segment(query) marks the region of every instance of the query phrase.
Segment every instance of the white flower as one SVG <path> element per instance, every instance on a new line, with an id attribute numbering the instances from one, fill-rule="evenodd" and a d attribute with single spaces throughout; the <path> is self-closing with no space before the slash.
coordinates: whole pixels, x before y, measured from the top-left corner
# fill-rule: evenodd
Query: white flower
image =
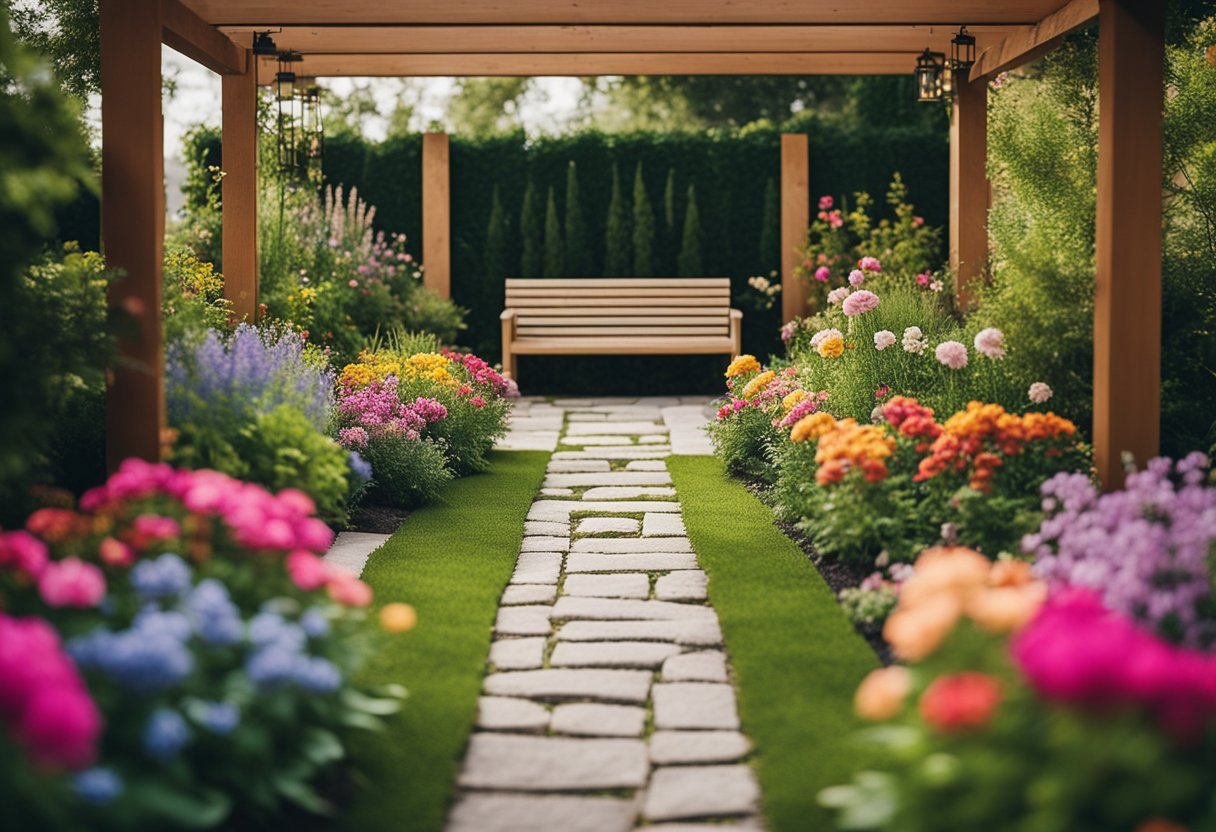
<path id="1" fill-rule="evenodd" d="M 910 326 L 904 330 L 902 341 L 902 347 L 906 352 L 914 354 L 920 354 L 926 349 L 927 345 L 921 329 L 916 326 Z"/>
<path id="2" fill-rule="evenodd" d="M 939 362 L 950 369 L 957 370 L 966 366 L 968 362 L 968 355 L 965 345 L 957 341 L 950 340 L 939 343 L 935 350 L 935 356 Z"/>
<path id="3" fill-rule="evenodd" d="M 1046 403 L 1053 395 L 1053 391 L 1048 384 L 1041 382 L 1034 382 L 1029 386 L 1028 396 L 1031 402 L 1038 404 Z"/>
<path id="4" fill-rule="evenodd" d="M 940 293 L 943 288 L 943 283 L 939 280 L 935 280 L 930 283 L 929 287 L 931 291 Z"/>
<path id="5" fill-rule="evenodd" d="M 874 343 L 876 350 L 881 351 L 895 344 L 897 340 L 893 332 L 886 330 L 882 330 L 875 333 L 873 337 Z"/>
<path id="6" fill-rule="evenodd" d="M 976 351 L 991 359 L 1001 359 L 1005 356 L 1004 335 L 1000 329 L 989 327 L 979 331 L 974 338 L 974 344 Z"/>
<path id="7" fill-rule="evenodd" d="M 827 302 L 831 305 L 839 305 L 850 293 L 850 289 L 847 287 L 839 287 L 829 292 L 827 296 Z"/>

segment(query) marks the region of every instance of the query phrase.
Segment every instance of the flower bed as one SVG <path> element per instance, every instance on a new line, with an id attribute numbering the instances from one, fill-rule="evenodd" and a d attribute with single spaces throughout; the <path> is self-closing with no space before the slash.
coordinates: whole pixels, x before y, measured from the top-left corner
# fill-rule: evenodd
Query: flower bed
<path id="1" fill-rule="evenodd" d="M 78 509 L 46 508 L 31 514 L 24 530 L 0 532 L 0 718 L 4 722 L 1 789 L 8 814 L 22 828 L 219 826 L 232 817 L 267 817 L 292 804 L 318 813 L 330 807 L 314 787 L 318 777 L 343 757 L 346 733 L 352 728 L 378 728 L 378 716 L 396 711 L 402 691 L 395 688 L 370 696 L 350 681 L 362 658 L 360 634 L 372 591 L 357 578 L 320 560 L 334 536 L 306 494 L 292 488 L 273 493 L 210 470 L 191 471 L 129 459 L 104 485 L 83 495 Z M 386 626 L 398 626 L 402 604 L 386 606 Z"/>

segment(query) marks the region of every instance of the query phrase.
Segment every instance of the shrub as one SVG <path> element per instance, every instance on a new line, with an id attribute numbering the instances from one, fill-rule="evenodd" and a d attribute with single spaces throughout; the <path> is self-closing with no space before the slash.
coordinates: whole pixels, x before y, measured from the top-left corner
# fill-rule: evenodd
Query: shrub
<path id="1" fill-rule="evenodd" d="M 450 469 L 442 445 L 427 439 L 412 441 L 390 441 L 382 439 L 370 441 L 367 446 L 366 457 L 374 474 L 369 496 L 378 501 L 390 505 L 412 508 L 435 499 L 454 476 Z"/>

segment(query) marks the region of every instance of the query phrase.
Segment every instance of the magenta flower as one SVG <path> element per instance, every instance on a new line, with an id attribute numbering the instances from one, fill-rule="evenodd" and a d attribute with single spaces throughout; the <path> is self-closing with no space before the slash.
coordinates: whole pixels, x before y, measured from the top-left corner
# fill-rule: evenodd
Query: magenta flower
<path id="1" fill-rule="evenodd" d="M 14 531 L 12 532 L 0 532 L 0 568 L 11 569 L 30 577 L 37 577 L 44 569 L 48 561 L 48 549 L 42 541 L 25 531 Z"/>
<path id="2" fill-rule="evenodd" d="M 858 265 L 861 270 L 878 273 L 882 270 L 880 261 L 878 259 L 871 256 L 865 256 L 859 260 Z"/>
<path id="3" fill-rule="evenodd" d="M 95 608 L 104 597 L 106 590 L 105 578 L 100 568 L 93 564 L 73 557 L 49 563 L 38 578 L 39 592 L 44 602 L 49 606 L 57 608 L 67 607 L 84 608 Z"/>
<path id="4" fill-rule="evenodd" d="M 814 271 L 814 278 L 820 282 L 826 282 L 830 279 L 831 273 L 829 269 L 825 266 L 821 266 Z"/>
<path id="5" fill-rule="evenodd" d="M 863 314 L 876 308 L 879 304 L 879 296 L 867 290 L 859 290 L 850 294 L 843 300 L 842 309 L 846 316 L 853 317 Z"/>
<path id="6" fill-rule="evenodd" d="M 833 207 L 834 203 L 833 197 L 829 195 L 821 196 L 818 202 L 818 207 L 820 211 L 828 211 Z"/>

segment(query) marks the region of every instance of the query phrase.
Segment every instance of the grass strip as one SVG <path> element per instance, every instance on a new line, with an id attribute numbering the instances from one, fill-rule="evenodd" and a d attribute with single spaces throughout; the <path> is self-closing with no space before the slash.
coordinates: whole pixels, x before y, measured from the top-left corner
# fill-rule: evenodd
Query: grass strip
<path id="1" fill-rule="evenodd" d="M 852 695 L 864 675 L 879 664 L 874 654 L 843 614 L 830 590 L 804 552 L 774 525 L 771 510 L 750 494 L 743 485 L 727 477 L 718 458 L 706 456 L 672 456 L 667 462 L 682 505 L 689 538 L 709 579 L 709 597 L 720 618 L 725 643 L 735 672 L 743 730 L 753 740 L 765 814 L 772 832 L 790 832 L 832 828 L 829 815 L 816 804 L 816 794 L 826 786 L 849 782 L 854 771 L 868 763 L 870 752 L 852 742 L 851 735 L 860 726 L 852 712 Z"/>
<path id="2" fill-rule="evenodd" d="M 416 511 L 370 560 L 362 576 L 376 592 L 377 603 L 405 601 L 417 608 L 419 624 L 404 636 L 378 633 L 362 681 L 373 684 L 396 682 L 407 687 L 410 695 L 400 713 L 389 718 L 387 731 L 357 737 L 351 759 L 367 786 L 356 793 L 338 828 L 374 832 L 381 830 L 438 832 L 442 829 L 459 764 L 475 719 L 498 602 L 517 561 L 527 512 L 544 478 L 548 452 L 494 452 L 487 472 L 449 484 L 439 501 Z"/>

